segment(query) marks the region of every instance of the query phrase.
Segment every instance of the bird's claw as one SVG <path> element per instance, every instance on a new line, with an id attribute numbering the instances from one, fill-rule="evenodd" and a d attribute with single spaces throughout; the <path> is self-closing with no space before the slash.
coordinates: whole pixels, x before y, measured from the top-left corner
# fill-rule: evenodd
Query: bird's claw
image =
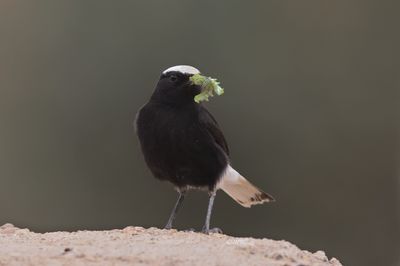
<path id="1" fill-rule="evenodd" d="M 163 229 L 166 230 L 171 230 L 172 228 L 172 226 L 167 224 Z"/>
<path id="2" fill-rule="evenodd" d="M 203 228 L 202 231 L 202 233 L 206 234 L 215 233 L 222 234 L 223 232 L 221 229 L 216 227 L 217 228 L 213 228 L 206 230 L 208 229 Z"/>

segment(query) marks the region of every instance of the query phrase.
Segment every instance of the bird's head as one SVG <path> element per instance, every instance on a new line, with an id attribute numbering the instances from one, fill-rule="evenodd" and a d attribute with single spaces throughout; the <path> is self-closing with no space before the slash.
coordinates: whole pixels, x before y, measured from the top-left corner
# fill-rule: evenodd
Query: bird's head
<path id="1" fill-rule="evenodd" d="M 201 86 L 194 84 L 189 78 L 196 74 L 200 74 L 199 70 L 191 66 L 185 65 L 177 65 L 169 68 L 163 71 L 158 82 L 155 90 L 152 96 L 152 100 L 165 103 L 171 104 L 176 106 L 190 104 L 195 104 L 194 97 L 201 92 Z"/>

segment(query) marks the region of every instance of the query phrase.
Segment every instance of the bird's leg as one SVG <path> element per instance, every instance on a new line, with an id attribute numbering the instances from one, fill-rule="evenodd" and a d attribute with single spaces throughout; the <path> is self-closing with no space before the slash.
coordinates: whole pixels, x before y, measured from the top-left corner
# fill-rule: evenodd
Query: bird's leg
<path id="1" fill-rule="evenodd" d="M 211 232 L 220 233 L 222 233 L 222 230 L 218 228 L 214 228 L 210 230 L 210 220 L 213 206 L 215 197 L 216 197 L 216 191 L 211 191 L 210 194 L 209 202 L 207 211 L 206 220 L 202 230 L 203 233 L 208 234 Z"/>
<path id="2" fill-rule="evenodd" d="M 171 229 L 172 227 L 173 222 L 176 216 L 176 215 L 182 204 L 186 193 L 186 191 L 178 191 L 179 195 L 174 207 L 171 213 L 168 221 L 164 228 L 165 229 Z"/>

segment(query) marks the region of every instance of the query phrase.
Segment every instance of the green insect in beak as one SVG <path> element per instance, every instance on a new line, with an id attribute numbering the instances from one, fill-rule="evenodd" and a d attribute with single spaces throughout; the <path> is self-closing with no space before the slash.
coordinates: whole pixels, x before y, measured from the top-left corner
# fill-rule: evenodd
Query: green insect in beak
<path id="1" fill-rule="evenodd" d="M 193 100 L 197 103 L 199 103 L 202 101 L 209 101 L 208 97 L 213 97 L 215 93 L 217 95 L 221 95 L 224 93 L 224 89 L 218 85 L 220 84 L 216 79 L 209 77 L 204 76 L 200 74 L 194 74 L 194 75 L 190 77 L 190 81 L 194 84 L 202 87 L 202 89 L 201 93 L 195 96 Z"/>

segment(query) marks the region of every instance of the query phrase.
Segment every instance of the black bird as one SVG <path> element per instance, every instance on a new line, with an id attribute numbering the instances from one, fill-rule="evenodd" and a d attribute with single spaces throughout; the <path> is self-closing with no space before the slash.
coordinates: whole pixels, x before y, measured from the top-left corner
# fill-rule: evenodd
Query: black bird
<path id="1" fill-rule="evenodd" d="M 217 229 L 210 229 L 210 217 L 217 189 L 221 189 L 241 205 L 245 207 L 274 200 L 273 197 L 264 192 L 252 184 L 231 167 L 229 160 L 229 149 L 223 134 L 216 120 L 203 104 L 194 102 L 194 97 L 201 92 L 201 87 L 193 84 L 189 79 L 192 75 L 201 73 L 195 67 L 182 65 L 169 68 L 163 72 L 153 93 L 148 103 L 143 106 L 136 115 L 136 130 L 145 160 L 153 175 L 158 179 L 170 181 L 175 187 L 179 194 L 178 199 L 173 209 L 165 228 L 170 229 L 177 213 L 184 199 L 186 191 L 190 189 L 200 189 L 208 191 L 210 196 L 205 224 L 202 231 L 207 233 L 221 230 Z"/>

